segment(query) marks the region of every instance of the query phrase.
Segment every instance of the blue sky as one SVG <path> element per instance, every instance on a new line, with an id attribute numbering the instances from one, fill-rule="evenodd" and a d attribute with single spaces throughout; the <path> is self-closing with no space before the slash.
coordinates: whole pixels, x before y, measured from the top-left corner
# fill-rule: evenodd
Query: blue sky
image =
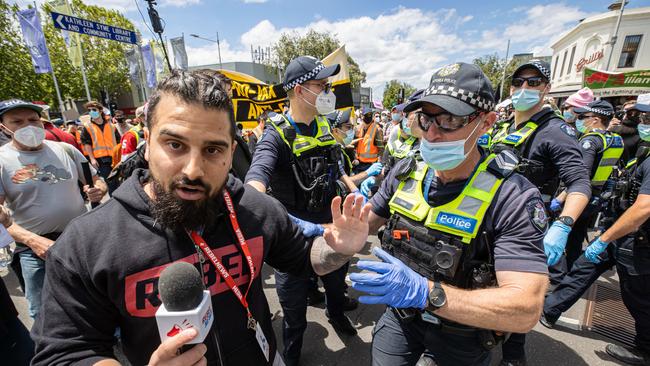
<path id="1" fill-rule="evenodd" d="M 223 61 L 250 61 L 250 46 L 265 46 L 273 44 L 283 31 L 304 33 L 309 29 L 330 32 L 345 44 L 348 52 L 368 75 L 366 84 L 380 94 L 385 82 L 392 79 L 406 81 L 417 87 L 424 87 L 434 69 L 450 62 L 461 61 L 471 62 L 473 58 L 497 52 L 504 57 L 508 37 L 512 40 L 510 54 L 532 52 L 538 55 L 551 55 L 550 45 L 553 40 L 576 24 L 578 20 L 594 14 L 605 12 L 612 0 L 542 1 L 538 0 L 424 1 L 409 1 L 401 2 L 381 0 L 365 1 L 343 0 L 317 1 L 271 0 L 158 0 L 159 13 L 166 23 L 165 36 L 171 38 L 185 34 L 187 52 L 190 65 L 215 64 L 218 60 L 216 44 L 189 37 L 190 32 L 214 39 L 219 31 Z M 152 37 L 136 7 L 137 1 L 148 23 L 145 0 L 85 0 L 87 2 L 120 10 L 139 28 L 145 38 Z M 650 0 L 630 0 L 627 6 L 633 8 L 650 7 Z"/>

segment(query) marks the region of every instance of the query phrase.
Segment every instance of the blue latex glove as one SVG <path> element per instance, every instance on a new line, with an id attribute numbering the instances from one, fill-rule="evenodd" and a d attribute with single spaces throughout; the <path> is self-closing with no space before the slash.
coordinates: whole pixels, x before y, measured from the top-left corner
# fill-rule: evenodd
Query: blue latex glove
<path id="1" fill-rule="evenodd" d="M 600 263 L 601 261 L 598 256 L 602 253 L 607 249 L 608 244 L 600 240 L 600 236 L 590 243 L 590 244 L 585 251 L 584 255 L 590 262 L 595 263 Z"/>
<path id="2" fill-rule="evenodd" d="M 554 198 L 551 202 L 549 207 L 551 211 L 556 213 L 561 211 L 563 204 L 561 202 Z"/>
<path id="3" fill-rule="evenodd" d="M 375 186 L 376 182 L 376 181 L 375 177 L 369 177 L 364 180 L 361 184 L 360 189 L 361 193 L 364 197 L 368 198 L 371 192 L 371 188 Z"/>
<path id="4" fill-rule="evenodd" d="M 360 296 L 358 300 L 365 304 L 385 304 L 397 308 L 414 308 L 423 309 L 427 306 L 429 289 L 427 279 L 414 271 L 382 249 L 375 247 L 372 252 L 383 261 L 360 261 L 356 264 L 359 269 L 371 271 L 377 273 L 353 273 L 349 274 L 353 289 L 364 292 L 374 296 Z"/>
<path id="5" fill-rule="evenodd" d="M 367 203 L 368 199 L 367 197 L 360 193 L 360 191 L 358 189 L 353 191 L 350 193 L 355 195 L 355 199 L 358 195 L 359 196 L 363 197 L 363 204 L 365 205 Z"/>
<path id="6" fill-rule="evenodd" d="M 374 163 L 364 172 L 370 177 L 375 176 L 380 174 L 383 168 L 383 166 L 381 163 L 377 162 L 378 163 Z"/>
<path id="7" fill-rule="evenodd" d="M 318 236 L 322 236 L 324 232 L 324 227 L 321 225 L 306 221 L 293 216 L 289 214 L 290 219 L 298 226 L 302 229 L 303 235 L 309 238 Z"/>
<path id="8" fill-rule="evenodd" d="M 564 251 L 569 234 L 572 228 L 558 221 L 555 221 L 547 232 L 543 240 L 545 253 L 547 257 L 547 264 L 551 266 L 557 263 L 560 259 Z"/>

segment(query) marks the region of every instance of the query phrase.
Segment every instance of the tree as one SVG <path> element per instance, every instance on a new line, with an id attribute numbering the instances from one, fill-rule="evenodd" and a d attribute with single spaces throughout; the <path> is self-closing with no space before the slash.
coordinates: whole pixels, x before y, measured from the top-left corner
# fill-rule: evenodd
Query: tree
<path id="1" fill-rule="evenodd" d="M 515 71 L 518 64 L 512 60 L 505 66 L 505 60 L 501 58 L 495 53 L 493 54 L 489 54 L 473 60 L 473 64 L 479 67 L 486 75 L 490 81 L 498 97 L 504 68 L 505 67 L 506 71 L 503 90 L 504 95 L 499 99 L 504 99 L 508 96 L 511 83 L 510 77 Z"/>
<path id="2" fill-rule="evenodd" d="M 398 104 L 398 99 L 400 96 L 400 89 L 404 89 L 403 97 L 406 98 L 416 91 L 416 88 L 407 83 L 396 80 L 391 80 L 385 84 L 383 96 L 383 104 L 385 108 L 389 108 L 397 104 Z M 402 102 L 406 101 L 404 99 Z"/>
<path id="3" fill-rule="evenodd" d="M 273 50 L 276 56 L 275 66 L 286 67 L 292 59 L 302 55 L 311 55 L 321 60 L 340 47 L 340 42 L 333 36 L 327 33 L 321 33 L 311 29 L 308 33 L 301 37 L 298 33 L 283 33 L 277 43 L 273 44 Z M 359 66 L 348 54 L 348 68 L 352 87 L 357 87 L 366 80 L 366 73 L 360 70 Z"/>

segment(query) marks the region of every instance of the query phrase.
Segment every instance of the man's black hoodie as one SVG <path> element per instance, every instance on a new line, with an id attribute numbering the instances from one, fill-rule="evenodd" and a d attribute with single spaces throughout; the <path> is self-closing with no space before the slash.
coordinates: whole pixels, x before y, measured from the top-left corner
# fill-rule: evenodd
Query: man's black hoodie
<path id="1" fill-rule="evenodd" d="M 43 309 L 32 330 L 32 335 L 37 345 L 33 365 L 91 364 L 107 357 L 113 358 L 114 333 L 119 326 L 125 355 L 134 366 L 147 364 L 151 355 L 161 343 L 155 319 L 155 312 L 161 303 L 157 288 L 159 273 L 174 261 L 186 261 L 198 265 L 198 256 L 190 239 L 184 231 L 173 231 L 156 224 L 150 215 L 149 198 L 142 188 L 149 175 L 146 170 L 137 170 L 114 194 L 113 198 L 98 208 L 73 220 L 49 251 L 46 262 L 46 277 L 43 292 Z M 259 275 L 263 261 L 283 271 L 306 276 L 312 272 L 309 256 L 311 243 L 291 221 L 282 205 L 278 201 L 247 186 L 230 175 L 226 186 L 232 197 L 239 223 L 252 252 L 257 273 L 247 298 L 254 317 L 259 321 L 270 344 L 272 361 L 276 348 L 268 304 L 263 292 L 263 282 Z M 256 341 L 254 332 L 246 328 L 246 311 L 211 264 L 207 261 L 204 265 L 205 282 L 212 295 L 212 304 L 215 317 L 212 330 L 218 332 L 225 365 L 265 365 L 266 361 Z M 214 226 L 205 229 L 203 236 L 244 293 L 248 284 L 249 270 L 239 248 L 227 215 L 221 215 Z M 216 364 L 215 347 L 211 340 L 206 339 L 208 364 Z"/>

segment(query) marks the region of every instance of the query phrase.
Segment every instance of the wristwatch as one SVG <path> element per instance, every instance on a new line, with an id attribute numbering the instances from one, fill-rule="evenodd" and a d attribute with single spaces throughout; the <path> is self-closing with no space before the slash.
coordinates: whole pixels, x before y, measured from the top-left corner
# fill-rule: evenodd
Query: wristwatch
<path id="1" fill-rule="evenodd" d="M 433 311 L 437 310 L 445 305 L 447 301 L 446 294 L 444 290 L 441 286 L 440 282 L 434 281 L 433 283 L 433 287 L 430 291 L 428 297 L 428 301 L 429 305 L 432 309 L 429 310 Z"/>
<path id="2" fill-rule="evenodd" d="M 568 216 L 559 216 L 556 221 L 558 221 L 562 223 L 567 226 L 572 227 L 574 224 L 574 219 Z"/>

